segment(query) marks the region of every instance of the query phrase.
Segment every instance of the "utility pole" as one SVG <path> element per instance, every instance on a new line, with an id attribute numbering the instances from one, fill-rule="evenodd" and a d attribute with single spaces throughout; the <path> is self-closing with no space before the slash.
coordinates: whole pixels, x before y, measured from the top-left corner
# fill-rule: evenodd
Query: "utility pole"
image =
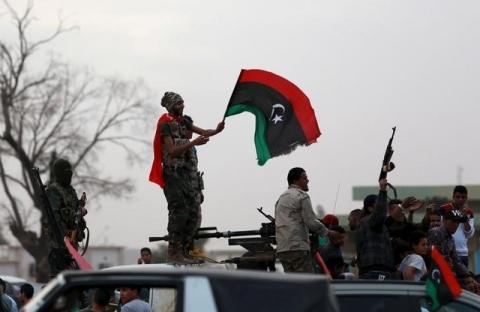
<path id="1" fill-rule="evenodd" d="M 463 183 L 462 184 L 463 176 L 463 170 L 464 170 L 462 166 L 458 165 L 457 168 L 457 183 L 458 185 L 462 185 Z"/>

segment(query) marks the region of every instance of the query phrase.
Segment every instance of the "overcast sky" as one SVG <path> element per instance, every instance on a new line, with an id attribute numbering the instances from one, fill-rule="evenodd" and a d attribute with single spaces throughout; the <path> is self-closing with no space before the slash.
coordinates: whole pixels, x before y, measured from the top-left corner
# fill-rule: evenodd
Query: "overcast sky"
<path id="1" fill-rule="evenodd" d="M 328 212 L 345 213 L 362 205 L 352 201 L 352 186 L 376 184 L 385 147 L 393 126 L 397 126 L 393 159 L 398 168 L 388 176 L 393 185 L 442 185 L 458 183 L 457 167 L 463 167 L 462 184 L 479 183 L 478 140 L 480 56 L 480 2 L 431 0 L 374 1 L 342 0 L 286 1 L 280 0 L 206 1 L 42 0 L 35 3 L 34 35 L 46 33 L 56 25 L 59 14 L 78 29 L 61 36 L 49 47 L 70 63 L 91 68 L 101 75 L 114 75 L 126 79 L 143 79 L 157 95 L 157 115 L 144 122 L 152 126 L 148 137 L 153 138 L 157 117 L 165 111 L 159 104 L 161 94 L 166 91 L 179 92 L 185 100 L 185 113 L 191 115 L 198 126 L 211 129 L 221 120 L 240 69 L 260 68 L 281 75 L 298 85 L 310 98 L 323 134 L 314 145 L 299 148 L 289 155 L 271 159 L 262 167 L 257 165 L 253 139 L 255 118 L 247 113 L 227 118 L 225 130 L 205 145 L 198 148 L 200 170 L 205 171 L 205 201 L 202 207 L 204 226 L 216 226 L 221 230 L 255 229 L 266 220 L 255 210 L 258 206 L 273 214 L 275 201 L 287 186 L 286 175 L 290 167 L 299 166 L 305 168 L 310 179 L 310 195 L 314 205 L 322 204 Z M 148 162 L 139 167 L 129 168 L 106 153 L 103 161 L 107 170 L 124 170 L 135 178 L 137 191 L 131 201 L 104 200 L 100 210 L 90 211 L 87 217 L 94 244 L 105 243 L 138 247 L 156 245 L 148 243 L 148 236 L 166 234 L 167 215 L 166 202 L 161 188 L 147 181 L 153 153 L 149 151 Z"/>

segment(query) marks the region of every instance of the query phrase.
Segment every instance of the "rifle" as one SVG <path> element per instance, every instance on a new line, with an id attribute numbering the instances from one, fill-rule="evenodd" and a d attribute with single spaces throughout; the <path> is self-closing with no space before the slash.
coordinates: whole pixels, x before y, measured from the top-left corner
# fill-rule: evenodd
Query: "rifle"
<path id="1" fill-rule="evenodd" d="M 257 212 L 258 211 L 270 221 L 274 223 L 275 221 L 274 217 L 273 217 L 270 215 L 263 212 L 263 207 L 259 207 L 261 208 L 257 208 Z"/>
<path id="2" fill-rule="evenodd" d="M 89 229 L 86 225 L 86 222 L 82 215 L 81 209 L 75 213 L 75 228 L 72 232 L 68 234 L 69 239 L 76 249 L 78 250 L 79 243 L 85 240 L 81 256 L 84 256 L 88 248 L 89 244 L 89 238 L 90 236 Z M 86 203 L 86 194 L 87 193 L 83 192 L 81 197 L 79 201 L 80 201 L 80 208 L 84 207 Z M 85 234 L 86 231 L 86 236 Z"/>
<path id="3" fill-rule="evenodd" d="M 392 144 L 396 129 L 396 127 L 392 127 L 392 134 L 388 142 L 385 152 L 379 177 L 379 180 L 384 179 L 387 177 L 387 173 L 393 170 L 395 167 L 394 163 L 391 160 L 393 153 Z M 396 189 L 392 184 L 388 183 L 386 184 L 391 188 L 394 193 L 394 197 L 396 200 L 397 196 L 397 192 Z"/>
<path id="4" fill-rule="evenodd" d="M 32 168 L 33 174 L 35 178 L 36 187 L 40 190 L 40 194 L 43 205 L 43 211 L 47 217 L 49 226 L 54 237 L 53 238 L 55 241 L 57 246 L 61 246 L 65 247 L 64 237 L 62 235 L 62 231 L 60 226 L 57 221 L 46 192 L 46 188 L 41 179 L 38 167 Z M 78 269 L 78 265 L 72 257 L 72 256 L 66 248 L 55 248 L 50 251 L 49 256 L 49 262 L 54 265 L 57 271 L 61 271 L 68 268 Z"/>

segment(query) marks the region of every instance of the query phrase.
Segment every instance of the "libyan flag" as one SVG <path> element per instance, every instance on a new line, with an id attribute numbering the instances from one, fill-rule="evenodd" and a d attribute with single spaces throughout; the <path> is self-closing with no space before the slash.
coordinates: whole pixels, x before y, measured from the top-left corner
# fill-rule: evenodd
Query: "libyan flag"
<path id="1" fill-rule="evenodd" d="M 431 264 L 426 284 L 426 291 L 432 302 L 432 312 L 444 305 L 460 296 L 462 290 L 453 272 L 444 258 L 434 245 L 432 246 L 431 253 Z"/>
<path id="2" fill-rule="evenodd" d="M 226 110 L 225 117 L 234 115 L 244 112 L 249 112 L 255 115 L 256 120 L 255 137 L 255 145 L 259 165 L 263 165 L 270 158 L 291 152 L 299 145 L 308 145 L 315 142 L 321 133 L 313 109 L 307 96 L 295 85 L 289 81 L 275 74 L 263 70 L 253 69 L 251 70 L 242 70 Z"/>

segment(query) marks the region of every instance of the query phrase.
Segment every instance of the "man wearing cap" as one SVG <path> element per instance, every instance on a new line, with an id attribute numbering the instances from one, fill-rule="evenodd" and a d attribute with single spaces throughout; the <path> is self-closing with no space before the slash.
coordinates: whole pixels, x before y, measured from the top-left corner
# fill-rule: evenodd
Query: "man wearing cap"
<path id="1" fill-rule="evenodd" d="M 385 220 L 387 216 L 387 180 L 382 178 L 379 182 L 379 193 L 377 196 L 373 195 L 369 195 L 365 198 L 363 211 L 365 215 L 361 220 L 356 232 L 356 242 L 359 273 L 359 278 L 364 279 L 376 279 L 381 280 L 395 278 L 392 274 L 394 271 L 394 259 L 388 231 L 385 225 Z"/>
<path id="2" fill-rule="evenodd" d="M 179 94 L 172 92 L 166 92 L 162 98 L 161 105 L 166 108 L 167 112 L 161 116 L 157 124 L 157 128 L 154 140 L 154 159 L 149 180 L 160 185 L 163 189 L 168 205 L 169 214 L 168 229 L 169 243 L 167 257 L 167 262 L 179 264 L 191 264 L 199 262 L 189 258 L 187 250 L 198 226 L 198 220 L 200 205 L 197 192 L 191 180 L 191 165 L 192 149 L 196 146 L 206 144 L 210 137 L 222 131 L 224 127 L 224 121 L 220 122 L 214 130 L 205 130 L 196 126 L 183 117 L 184 100 Z M 189 139 L 189 131 L 200 135 L 193 140 Z"/>
<path id="3" fill-rule="evenodd" d="M 472 238 L 475 231 L 474 227 L 474 223 L 473 210 L 467 207 L 467 203 L 468 195 L 467 188 L 462 185 L 457 185 L 454 189 L 452 198 L 451 202 L 441 206 L 441 209 L 450 209 L 454 208 L 462 211 L 463 215 L 467 217 L 467 221 L 460 223 L 458 227 L 453 236 L 455 242 L 455 246 L 458 256 L 464 265 L 468 268 L 469 259 L 468 256 L 468 239 Z"/>
<path id="4" fill-rule="evenodd" d="M 467 218 L 462 211 L 452 206 L 445 206 L 442 208 L 443 216 L 443 222 L 441 226 L 430 229 L 428 233 L 428 240 L 429 246 L 435 246 L 445 259 L 452 270 L 456 275 L 462 285 L 472 284 L 472 278 L 467 268 L 459 258 L 455 248 L 455 243 L 452 235 L 457 231 L 460 223 L 467 221 Z M 474 287 L 478 287 L 478 283 L 473 283 Z M 468 290 L 476 290 L 477 288 Z"/>

